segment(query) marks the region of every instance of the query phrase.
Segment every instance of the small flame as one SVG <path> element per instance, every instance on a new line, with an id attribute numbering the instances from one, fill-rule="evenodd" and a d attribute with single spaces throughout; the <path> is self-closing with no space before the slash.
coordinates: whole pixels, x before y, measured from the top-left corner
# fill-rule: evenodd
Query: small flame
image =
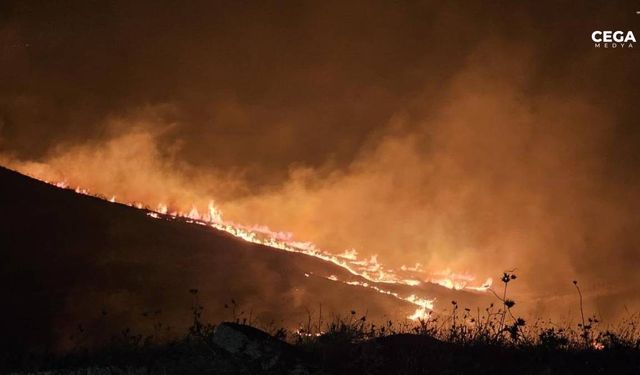
<path id="1" fill-rule="evenodd" d="M 221 223 L 223 222 L 222 217 L 222 212 L 217 208 L 215 206 L 213 201 L 210 201 L 208 206 L 209 216 L 209 220 L 214 223 Z"/>
<path id="2" fill-rule="evenodd" d="M 595 350 L 603 350 L 605 347 L 605 345 L 593 339 L 592 346 Z"/>
<path id="3" fill-rule="evenodd" d="M 201 218 L 201 217 L 196 207 L 194 206 L 188 214 L 187 217 L 194 220 L 200 220 Z"/>
<path id="4" fill-rule="evenodd" d="M 417 286 L 421 284 L 421 281 L 417 280 L 409 279 L 405 279 L 404 281 L 403 279 L 404 284 L 411 286 Z"/>
<path id="5" fill-rule="evenodd" d="M 420 298 L 414 295 L 410 295 L 412 296 L 407 297 L 407 301 L 419 306 L 413 314 L 407 317 L 408 319 L 415 320 L 425 320 L 429 319 L 431 311 L 433 310 L 434 304 L 434 300 L 428 299 Z"/>

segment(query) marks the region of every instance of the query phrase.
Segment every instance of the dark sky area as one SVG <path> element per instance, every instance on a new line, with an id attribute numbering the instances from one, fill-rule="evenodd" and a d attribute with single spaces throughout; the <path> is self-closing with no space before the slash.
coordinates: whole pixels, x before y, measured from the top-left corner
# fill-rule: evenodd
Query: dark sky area
<path id="1" fill-rule="evenodd" d="M 631 30 L 640 38 L 640 6 L 635 2 L 507 1 L 319 1 L 313 2 L 85 1 L 4 1 L 0 7 L 0 159 L 4 165 L 44 178 L 61 178 L 104 194 L 156 204 L 162 200 L 182 209 L 214 199 L 229 217 L 240 222 L 262 223 L 339 251 L 354 246 L 364 256 L 379 254 L 381 260 L 396 266 L 419 262 L 429 271 L 448 269 L 476 274 L 481 280 L 513 266 L 529 278 L 527 290 L 540 294 L 552 285 L 578 277 L 592 281 L 592 289 L 623 291 L 640 283 L 635 271 L 640 264 L 639 209 L 640 115 L 640 43 L 632 49 L 594 49 L 592 30 Z"/>
<path id="2" fill-rule="evenodd" d="M 188 145 L 183 152 L 190 162 L 215 167 L 255 167 L 262 181 L 281 177 L 291 163 L 318 165 L 334 159 L 338 166 L 351 161 L 364 142 L 401 110 L 423 115 L 436 106 L 443 86 L 467 61 L 469 54 L 488 41 L 500 41 L 530 51 L 527 60 L 513 63 L 527 66 L 526 94 L 543 95 L 548 92 L 584 93 L 630 122 L 638 92 L 636 51 L 596 51 L 588 35 L 600 26 L 615 25 L 623 30 L 639 23 L 633 7 L 622 3 L 536 2 L 527 3 L 497 2 L 127 2 L 62 1 L 53 3 L 4 1 L 1 20 L 2 74 L 2 148 L 23 157 L 41 157 L 57 142 L 80 142 L 105 136 L 104 117 L 130 114 L 145 106 L 171 105 L 165 116 L 181 125 L 171 137 L 181 137 Z M 638 136 L 626 127 L 618 129 L 621 141 Z M 502 59 L 500 48 L 493 47 L 497 59 Z M 616 155 L 624 162 L 630 155 Z"/>

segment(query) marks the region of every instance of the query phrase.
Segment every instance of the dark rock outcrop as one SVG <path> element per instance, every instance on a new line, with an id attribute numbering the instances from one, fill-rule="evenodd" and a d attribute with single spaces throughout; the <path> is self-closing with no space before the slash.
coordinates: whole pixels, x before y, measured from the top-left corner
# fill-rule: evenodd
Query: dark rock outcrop
<path id="1" fill-rule="evenodd" d="M 234 323 L 222 323 L 215 328 L 212 342 L 218 347 L 232 355 L 236 361 L 240 360 L 254 370 L 267 373 L 290 374 L 321 374 L 318 370 L 305 361 L 304 357 L 298 349 L 289 344 L 277 339 L 262 331 L 250 326 Z"/>

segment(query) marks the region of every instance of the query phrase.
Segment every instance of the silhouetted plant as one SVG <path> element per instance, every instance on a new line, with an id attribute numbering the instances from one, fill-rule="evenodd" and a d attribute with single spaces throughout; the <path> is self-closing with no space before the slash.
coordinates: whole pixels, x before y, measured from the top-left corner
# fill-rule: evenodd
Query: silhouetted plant
<path id="1" fill-rule="evenodd" d="M 574 284 L 580 298 L 580 323 L 577 327 L 558 327 L 549 322 L 535 321 L 529 325 L 521 318 L 515 316 L 512 310 L 517 304 L 508 294 L 508 285 L 517 278 L 513 271 L 503 272 L 501 279 L 503 287 L 499 294 L 490 290 L 501 303 L 491 304 L 486 308 L 472 310 L 462 306 L 456 301 L 451 301 L 452 310 L 444 313 L 430 313 L 428 318 L 416 322 L 387 320 L 382 323 L 369 321 L 367 313 L 359 314 L 354 310 L 343 316 L 335 315 L 328 322 L 323 319 L 321 305 L 317 314 L 307 309 L 307 319 L 295 332 L 280 327 L 273 321 L 261 327 L 259 320 L 254 320 L 252 308 L 247 319 L 243 317 L 244 312 L 239 310 L 239 304 L 233 299 L 224 307 L 230 310 L 232 321 L 263 329 L 277 339 L 285 340 L 320 358 L 326 359 L 346 353 L 356 344 L 401 333 L 425 336 L 452 344 L 456 347 L 484 347 L 514 349 L 543 353 L 579 353 L 591 355 L 598 349 L 611 352 L 640 351 L 640 315 L 631 315 L 616 326 L 600 332 L 598 319 L 594 316 L 590 318 L 585 317 L 581 290 L 576 281 Z M 217 350 L 212 340 L 215 326 L 204 321 L 204 308 L 201 303 L 198 289 L 191 289 L 192 300 L 191 305 L 192 321 L 185 337 L 170 341 L 161 341 L 161 332 L 168 328 L 159 321 L 160 310 L 145 310 L 141 315 L 152 321 L 153 334 L 145 336 L 126 328 L 113 337 L 109 345 L 99 351 L 88 352 L 86 341 L 91 332 L 84 325 L 78 324 L 73 335 L 74 352 L 64 359 L 56 359 L 57 366 L 78 366 L 82 364 L 148 364 L 171 355 L 178 356 L 195 353 L 206 358 L 213 358 Z M 375 367 L 379 360 L 373 352 L 361 352 L 357 363 L 363 368 Z M 103 309 L 101 317 L 106 319 L 107 314 Z M 416 361 L 415 357 L 408 357 L 407 361 Z"/>

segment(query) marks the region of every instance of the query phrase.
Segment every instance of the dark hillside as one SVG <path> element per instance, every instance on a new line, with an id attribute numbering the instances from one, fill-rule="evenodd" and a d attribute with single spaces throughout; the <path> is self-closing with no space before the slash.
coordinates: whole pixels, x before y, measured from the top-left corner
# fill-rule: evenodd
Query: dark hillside
<path id="1" fill-rule="evenodd" d="M 57 188 L 6 169 L 0 168 L 0 246 L 2 253 L 0 276 L 3 285 L 2 338 L 4 345 L 34 347 L 68 346 L 80 337 L 88 341 L 103 339 L 126 327 L 148 331 L 158 322 L 171 325 L 179 332 L 190 323 L 190 310 L 194 297 L 187 291 L 197 287 L 199 301 L 205 308 L 205 317 L 211 321 L 234 318 L 230 299 L 236 300 L 235 316 L 288 327 L 307 320 L 307 309 L 317 311 L 320 303 L 326 316 L 332 312 L 365 311 L 373 318 L 402 317 L 414 310 L 414 306 L 363 288 L 330 281 L 318 276 L 337 275 L 340 279 L 355 278 L 340 267 L 309 256 L 281 251 L 243 241 L 213 229 L 175 220 L 153 219 L 142 210 Z M 455 292 L 428 284 L 422 291 L 438 296 L 452 295 L 473 300 L 473 294 Z"/>

